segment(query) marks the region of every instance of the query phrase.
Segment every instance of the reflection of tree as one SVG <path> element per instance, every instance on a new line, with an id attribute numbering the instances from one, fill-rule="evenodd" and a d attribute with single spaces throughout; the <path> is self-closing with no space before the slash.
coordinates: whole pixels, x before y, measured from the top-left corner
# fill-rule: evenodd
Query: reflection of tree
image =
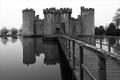
<path id="1" fill-rule="evenodd" d="M 1 37 L 1 41 L 3 44 L 7 44 L 8 40 L 9 41 L 7 37 Z"/>
<path id="2" fill-rule="evenodd" d="M 116 47 L 120 47 L 120 39 L 118 39 L 120 38 L 116 39 L 116 42 L 114 46 Z"/>
<path id="3" fill-rule="evenodd" d="M 16 36 L 12 36 L 11 38 L 11 42 L 14 43 L 17 41 L 18 37 Z"/>
<path id="4" fill-rule="evenodd" d="M 109 42 L 108 40 L 109 44 L 109 45 L 113 46 L 116 42 L 116 39 L 114 38 L 109 38 Z"/>

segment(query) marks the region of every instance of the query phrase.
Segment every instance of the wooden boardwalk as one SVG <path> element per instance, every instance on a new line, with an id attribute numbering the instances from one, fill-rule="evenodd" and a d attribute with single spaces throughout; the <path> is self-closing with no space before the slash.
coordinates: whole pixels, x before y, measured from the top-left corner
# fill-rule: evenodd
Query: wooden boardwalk
<path id="1" fill-rule="evenodd" d="M 66 36 L 61 36 L 60 34 L 59 41 L 69 61 L 69 65 L 70 63 L 72 70 L 73 68 L 73 71 L 76 76 L 77 80 L 120 80 L 120 56 L 115 55 L 111 53 L 109 53 L 103 50 L 99 49 L 92 45 L 90 45 L 86 43 L 85 43 L 73 38 L 74 37 Z M 82 55 L 81 50 L 80 45 L 83 49 L 83 53 Z M 82 61 L 84 62 L 81 62 Z"/>

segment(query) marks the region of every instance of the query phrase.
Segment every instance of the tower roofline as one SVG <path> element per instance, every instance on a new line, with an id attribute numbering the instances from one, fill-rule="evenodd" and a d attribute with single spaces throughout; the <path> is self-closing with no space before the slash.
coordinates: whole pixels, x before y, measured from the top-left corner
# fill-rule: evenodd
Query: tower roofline
<path id="1" fill-rule="evenodd" d="M 34 12 L 35 13 L 34 9 L 30 8 L 32 9 L 25 8 L 27 9 L 22 10 L 23 13 L 30 12 Z"/>
<path id="2" fill-rule="evenodd" d="M 43 9 L 43 13 L 45 14 L 50 13 L 72 13 L 72 9 L 68 8 L 63 8 L 57 9 L 53 7 L 54 8 L 49 8 Z"/>
<path id="3" fill-rule="evenodd" d="M 85 8 L 83 5 L 81 8 L 81 11 L 94 11 L 94 8 Z"/>

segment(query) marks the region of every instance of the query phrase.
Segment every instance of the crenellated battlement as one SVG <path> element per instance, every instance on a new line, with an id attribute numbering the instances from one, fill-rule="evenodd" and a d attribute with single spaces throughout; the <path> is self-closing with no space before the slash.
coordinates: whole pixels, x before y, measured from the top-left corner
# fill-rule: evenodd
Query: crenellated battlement
<path id="1" fill-rule="evenodd" d="M 43 9 L 43 13 L 45 14 L 50 13 L 55 13 L 56 9 L 54 8 L 45 8 L 47 9 Z"/>
<path id="2" fill-rule="evenodd" d="M 34 9 L 30 8 L 32 9 L 25 8 L 27 9 L 22 10 L 23 13 L 31 12 L 35 13 Z"/>
<path id="3" fill-rule="evenodd" d="M 61 13 L 72 13 L 72 9 L 68 8 L 61 8 L 59 9 Z"/>
<path id="4" fill-rule="evenodd" d="M 87 14 L 91 13 L 94 13 L 94 8 L 87 8 L 81 7 L 81 13 Z"/>
<path id="5" fill-rule="evenodd" d="M 57 14 L 62 13 L 72 13 L 72 9 L 68 8 L 62 8 L 58 9 L 54 8 L 45 8 L 47 9 L 43 9 L 43 13 L 45 14 L 52 13 L 59 13 Z"/>

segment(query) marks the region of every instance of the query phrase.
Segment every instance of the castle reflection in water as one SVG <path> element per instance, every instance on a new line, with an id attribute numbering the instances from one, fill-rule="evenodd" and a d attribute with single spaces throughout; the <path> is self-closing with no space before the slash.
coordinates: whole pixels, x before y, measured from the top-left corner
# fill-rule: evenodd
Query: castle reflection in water
<path id="1" fill-rule="evenodd" d="M 46 41 L 42 39 L 44 38 L 22 38 L 21 42 L 22 40 L 23 50 L 23 63 L 27 65 L 28 65 L 36 63 L 36 57 L 39 56 L 41 55 L 39 54 L 44 54 L 45 56 L 44 60 L 44 64 L 49 65 L 54 65 L 58 63 L 59 63 L 60 58 L 59 57 L 58 46 L 57 41 Z"/>
<path id="2" fill-rule="evenodd" d="M 28 65 L 28 66 L 32 64 L 36 63 L 36 57 L 40 56 L 40 54 L 44 54 L 44 64 L 49 65 L 54 65 L 60 62 L 60 58 L 58 52 L 59 54 L 58 50 L 59 52 L 58 47 L 58 43 L 55 39 L 55 41 L 49 40 L 50 41 L 43 40 L 45 39 L 41 37 L 33 38 L 30 37 L 28 38 L 19 37 L 21 41 L 23 48 L 23 64 Z M 18 40 L 18 37 L 1 37 L 1 41 L 5 46 L 10 40 L 13 44 L 14 43 Z"/>
<path id="3" fill-rule="evenodd" d="M 10 41 L 13 43 L 17 42 L 18 38 L 20 38 L 23 48 L 23 64 L 27 65 L 28 66 L 32 64 L 36 63 L 36 57 L 41 56 L 39 55 L 44 54 L 44 64 L 49 65 L 54 65 L 61 62 L 60 61 L 60 60 L 58 44 L 57 40 L 54 41 L 50 40 L 47 41 L 43 38 L 45 37 L 39 37 L 35 38 L 31 37 L 33 38 L 29 37 L 24 37 L 24 38 L 22 37 L 15 36 L 11 37 L 1 37 L 1 42 L 5 45 Z M 110 38 L 109 41 L 110 45 L 119 45 L 120 47 L 120 40 L 114 39 L 115 38 Z M 113 48 L 114 52 L 118 51 L 118 48 L 116 51 L 116 47 L 114 50 Z M 101 39 L 103 40 L 102 42 L 106 41 L 107 42 L 105 39 Z M 95 39 L 98 40 L 100 39 Z"/>

